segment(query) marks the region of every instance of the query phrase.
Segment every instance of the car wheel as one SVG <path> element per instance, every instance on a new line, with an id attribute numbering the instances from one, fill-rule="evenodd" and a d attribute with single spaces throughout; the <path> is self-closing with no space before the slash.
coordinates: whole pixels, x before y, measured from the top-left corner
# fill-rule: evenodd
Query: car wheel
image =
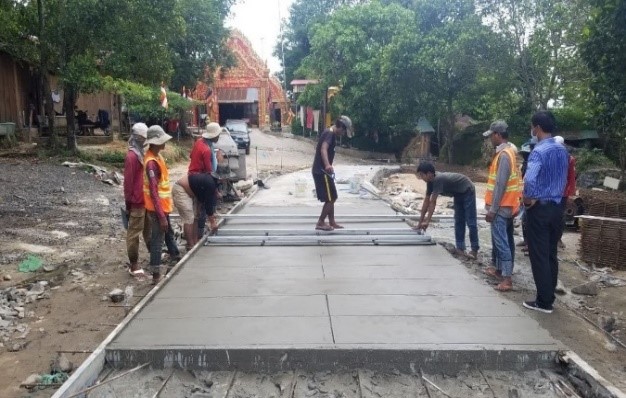
<path id="1" fill-rule="evenodd" d="M 245 154 L 248 155 L 250 154 L 250 146 L 247 146 L 245 150 Z"/>

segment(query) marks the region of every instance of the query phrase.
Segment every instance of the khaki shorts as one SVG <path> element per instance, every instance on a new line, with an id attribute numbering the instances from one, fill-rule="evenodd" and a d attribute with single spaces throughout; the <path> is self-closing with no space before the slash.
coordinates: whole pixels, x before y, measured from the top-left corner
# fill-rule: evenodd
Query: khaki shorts
<path id="1" fill-rule="evenodd" d="M 174 184 L 172 191 L 172 196 L 174 204 L 177 209 L 183 223 L 184 224 L 193 224 L 195 216 L 194 211 L 194 207 L 193 198 L 189 196 L 182 186 L 178 184 Z"/>

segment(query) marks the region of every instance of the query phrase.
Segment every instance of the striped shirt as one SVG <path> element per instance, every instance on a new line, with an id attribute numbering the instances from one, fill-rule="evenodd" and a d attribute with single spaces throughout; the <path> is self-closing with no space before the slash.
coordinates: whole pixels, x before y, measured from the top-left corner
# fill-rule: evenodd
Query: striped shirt
<path id="1" fill-rule="evenodd" d="M 556 142 L 553 138 L 541 140 L 534 148 L 529 157 L 528 164 L 524 180 L 524 197 L 540 200 L 551 201 L 556 203 L 560 203 L 566 183 L 568 170 L 568 160 L 569 156 L 564 146 Z"/>

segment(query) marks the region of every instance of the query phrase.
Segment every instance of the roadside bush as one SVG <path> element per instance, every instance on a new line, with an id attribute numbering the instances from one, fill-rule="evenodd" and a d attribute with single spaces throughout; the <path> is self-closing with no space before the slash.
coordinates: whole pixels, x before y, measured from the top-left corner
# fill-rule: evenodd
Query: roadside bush
<path id="1" fill-rule="evenodd" d="M 578 173 L 586 171 L 594 168 L 605 167 L 616 167 L 615 163 L 605 156 L 602 150 L 596 148 L 592 149 L 583 148 L 575 151 L 573 155 L 576 159 L 576 169 Z"/>

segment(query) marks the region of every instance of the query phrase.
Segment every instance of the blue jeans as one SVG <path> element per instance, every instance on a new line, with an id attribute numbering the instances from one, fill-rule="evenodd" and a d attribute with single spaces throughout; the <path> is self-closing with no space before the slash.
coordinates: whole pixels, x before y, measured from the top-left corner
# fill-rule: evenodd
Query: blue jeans
<path id="1" fill-rule="evenodd" d="M 509 226 L 512 226 L 512 219 L 496 215 L 491 224 L 491 234 L 495 257 L 495 265 L 496 269 L 501 271 L 503 277 L 511 277 L 513 270 L 513 260 L 511 248 L 511 240 L 509 234 Z"/>
<path id="2" fill-rule="evenodd" d="M 170 257 L 176 257 L 180 255 L 180 253 L 176 244 L 170 222 L 169 215 L 166 215 L 168 224 L 168 227 L 166 232 L 161 231 L 159 221 L 156 212 L 147 211 L 147 214 L 150 219 L 151 225 L 150 256 L 150 267 L 152 272 L 159 272 L 161 263 L 161 257 L 163 242 L 165 241 Z"/>
<path id="3" fill-rule="evenodd" d="M 455 234 L 456 248 L 465 251 L 465 226 L 467 225 L 469 232 L 469 237 L 472 251 L 479 251 L 479 245 L 477 223 L 476 194 L 474 189 L 470 189 L 466 193 L 454 196 L 454 206 Z"/>

